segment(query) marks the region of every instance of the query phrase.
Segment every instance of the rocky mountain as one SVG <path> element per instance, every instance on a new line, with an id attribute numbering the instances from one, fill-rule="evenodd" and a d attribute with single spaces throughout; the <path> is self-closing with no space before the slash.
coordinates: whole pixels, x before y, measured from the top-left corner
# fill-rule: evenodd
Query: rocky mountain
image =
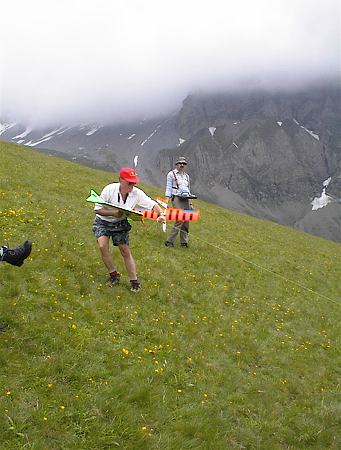
<path id="1" fill-rule="evenodd" d="M 164 186 L 166 173 L 173 167 L 176 157 L 184 155 L 189 161 L 188 170 L 192 179 L 192 190 L 200 197 L 225 207 L 294 227 L 319 236 L 341 242 L 341 90 L 339 85 L 331 84 L 293 92 L 249 91 L 188 96 L 179 111 L 167 117 L 127 124 L 105 125 L 98 124 L 60 125 L 47 129 L 33 129 L 27 126 L 3 120 L 0 126 L 0 139 L 30 146 L 86 164 L 116 171 L 121 165 L 136 165 L 143 181 Z"/>
<path id="2" fill-rule="evenodd" d="M 153 160 L 161 148 L 176 146 L 179 141 L 174 127 L 172 117 L 165 117 L 152 120 L 142 120 L 134 123 L 110 125 L 97 124 L 77 124 L 73 125 L 59 124 L 45 128 L 33 127 L 18 123 L 4 120 L 0 123 L 0 139 L 35 148 L 39 150 L 46 150 L 81 163 L 115 171 L 122 165 L 132 165 L 140 159 Z"/>
<path id="3" fill-rule="evenodd" d="M 193 181 L 192 190 L 204 198 L 226 207 L 271 220 L 329 239 L 341 242 L 341 88 L 333 85 L 292 93 L 249 92 L 203 96 L 189 96 L 184 102 L 183 107 L 177 116 L 177 128 L 185 141 L 179 149 L 165 149 L 158 155 L 157 166 L 164 175 L 174 159 L 174 154 L 183 154 L 188 157 Z"/>

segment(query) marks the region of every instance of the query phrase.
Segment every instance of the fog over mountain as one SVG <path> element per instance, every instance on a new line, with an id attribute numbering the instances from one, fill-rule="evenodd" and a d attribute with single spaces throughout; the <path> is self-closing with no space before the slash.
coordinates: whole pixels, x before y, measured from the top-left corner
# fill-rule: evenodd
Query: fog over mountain
<path id="1" fill-rule="evenodd" d="M 160 116 L 178 108 L 184 98 L 190 93 L 254 87 L 292 89 L 320 80 L 336 79 L 340 74 L 340 0 L 241 0 L 237 2 L 226 0 L 197 1 L 123 0 L 48 0 L 13 0 L 9 2 L 1 1 L 0 57 L 1 117 L 34 125 L 89 122 L 112 123 L 142 117 Z"/>

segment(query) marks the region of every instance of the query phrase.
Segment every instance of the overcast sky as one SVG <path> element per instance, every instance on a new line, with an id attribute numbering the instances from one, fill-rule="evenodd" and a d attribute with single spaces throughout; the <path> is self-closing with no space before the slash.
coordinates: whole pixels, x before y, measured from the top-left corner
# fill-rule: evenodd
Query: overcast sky
<path id="1" fill-rule="evenodd" d="M 188 93 L 200 90 L 231 89 L 250 83 L 286 87 L 340 75 L 341 67 L 340 40 L 341 0 L 50 0 L 0 0 L 1 21 L 0 38 L 0 61 L 1 105 L 0 116 L 6 114 L 12 119 L 28 121 L 32 123 L 100 121 L 108 122 L 165 113 L 178 109 Z"/>

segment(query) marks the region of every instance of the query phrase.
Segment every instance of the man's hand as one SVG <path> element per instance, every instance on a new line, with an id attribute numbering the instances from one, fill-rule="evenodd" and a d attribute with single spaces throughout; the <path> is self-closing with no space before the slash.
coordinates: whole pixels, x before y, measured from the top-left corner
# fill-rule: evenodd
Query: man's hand
<path id="1" fill-rule="evenodd" d="M 114 210 L 116 211 L 115 214 L 113 214 L 114 217 L 119 218 L 123 217 L 125 213 L 124 212 L 119 210 Z"/>
<path id="2" fill-rule="evenodd" d="M 161 213 L 157 219 L 157 222 L 160 223 L 161 223 L 165 224 L 166 222 L 166 220 L 165 213 Z"/>

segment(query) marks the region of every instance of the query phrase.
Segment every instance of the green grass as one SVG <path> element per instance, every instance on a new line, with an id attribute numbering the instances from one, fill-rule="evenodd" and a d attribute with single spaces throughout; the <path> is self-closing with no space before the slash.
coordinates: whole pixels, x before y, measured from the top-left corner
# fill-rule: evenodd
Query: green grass
<path id="1" fill-rule="evenodd" d="M 340 245 L 265 221 L 258 220 L 199 201 L 195 203 L 202 215 L 200 222 L 191 225 L 190 248 L 165 248 L 161 225 L 151 221 L 132 225 L 131 244 L 143 289 L 137 294 L 128 292 L 129 282 L 117 249 L 113 250 L 122 277 L 120 285 L 112 288 L 105 287 L 106 272 L 100 258 L 92 231 L 93 209 L 85 200 L 91 188 L 98 190 L 118 177 L 113 174 L 84 167 L 18 146 L 1 143 L 0 219 L 1 223 L 0 244 L 8 242 L 12 247 L 29 237 L 34 243 L 32 255 L 21 268 L 0 264 L 0 321 L 9 324 L 8 332 L 0 334 L 0 449 L 7 449 L 203 449 L 341 449 L 341 354 Z M 150 196 L 163 195 L 162 190 L 141 185 Z"/>

